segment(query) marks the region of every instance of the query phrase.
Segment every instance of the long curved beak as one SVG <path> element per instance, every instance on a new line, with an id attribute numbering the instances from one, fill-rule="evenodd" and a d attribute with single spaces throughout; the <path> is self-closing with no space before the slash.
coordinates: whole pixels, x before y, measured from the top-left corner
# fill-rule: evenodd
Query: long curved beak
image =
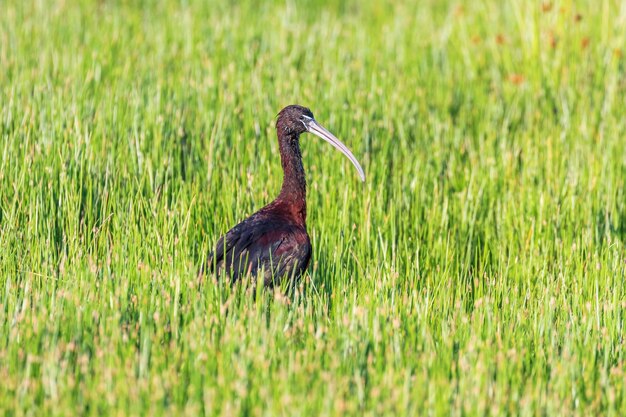
<path id="1" fill-rule="evenodd" d="M 350 160 L 357 170 L 362 181 L 365 182 L 365 175 L 363 170 L 358 161 L 349 149 L 336 137 L 326 129 L 315 121 L 314 119 L 309 119 L 305 124 L 307 131 L 321 138 L 329 143 L 334 147 L 340 151 Z"/>

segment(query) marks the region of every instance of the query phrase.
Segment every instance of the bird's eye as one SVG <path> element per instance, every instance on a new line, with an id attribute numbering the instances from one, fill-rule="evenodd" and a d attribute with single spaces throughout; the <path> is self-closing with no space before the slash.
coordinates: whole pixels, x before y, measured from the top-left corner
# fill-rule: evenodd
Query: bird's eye
<path id="1" fill-rule="evenodd" d="M 307 127 L 310 121 L 314 119 L 310 117 L 305 115 L 302 115 L 300 119 L 300 121 L 304 126 L 306 130 L 307 128 Z"/>

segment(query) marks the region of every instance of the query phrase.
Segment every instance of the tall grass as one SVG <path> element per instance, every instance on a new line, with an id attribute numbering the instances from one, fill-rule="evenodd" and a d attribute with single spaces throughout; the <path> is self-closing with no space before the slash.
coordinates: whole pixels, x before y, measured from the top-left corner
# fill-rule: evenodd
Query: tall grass
<path id="1" fill-rule="evenodd" d="M 617 0 L 533 2 L 517 0 L 477 2 L 303 1 L 264 2 L 0 0 L 0 409 L 3 415 L 465 415 L 626 415 L 626 249 L 626 4 Z M 313 263 L 294 297 L 266 291 L 255 297 L 244 289 L 197 278 L 197 268 L 221 233 L 275 197 L 282 179 L 273 122 L 280 107 L 300 102 L 352 149 L 367 170 L 364 186 L 347 160 L 310 134 L 301 139 L 309 187 L 308 226 L 313 245 Z"/>

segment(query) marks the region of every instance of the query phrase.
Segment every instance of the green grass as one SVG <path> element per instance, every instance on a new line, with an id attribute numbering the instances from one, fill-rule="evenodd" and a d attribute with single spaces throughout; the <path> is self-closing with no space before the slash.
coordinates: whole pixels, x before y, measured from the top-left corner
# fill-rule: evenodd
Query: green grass
<path id="1" fill-rule="evenodd" d="M 313 415 L 524 415 L 626 415 L 626 6 L 620 0 L 532 2 L 524 0 L 464 2 L 292 1 L 271 4 L 187 1 L 72 1 L 0 0 L 0 412 L 3 416 L 132 415 Z M 219 235 L 277 195 L 282 179 L 273 124 L 276 113 L 291 102 L 309 106 L 320 121 L 348 145 L 363 164 L 368 180 L 363 185 L 347 159 L 311 134 L 301 139 L 309 186 L 308 209 L 314 260 L 296 295 L 264 292 L 255 297 L 244 289 L 197 279 L 197 268 Z"/>

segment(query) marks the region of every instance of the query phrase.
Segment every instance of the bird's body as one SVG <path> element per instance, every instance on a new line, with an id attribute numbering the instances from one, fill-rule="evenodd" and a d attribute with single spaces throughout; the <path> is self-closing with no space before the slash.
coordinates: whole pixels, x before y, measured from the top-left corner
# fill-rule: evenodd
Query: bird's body
<path id="1" fill-rule="evenodd" d="M 225 267 L 230 277 L 233 282 L 248 274 L 259 278 L 261 273 L 265 286 L 272 286 L 284 277 L 299 277 L 306 269 L 310 261 L 312 248 L 305 225 L 294 219 L 285 203 L 275 201 L 241 222 L 220 238 L 215 249 L 213 262 L 219 267 Z"/>
<path id="2" fill-rule="evenodd" d="M 262 275 L 265 286 L 280 284 L 284 278 L 299 278 L 308 266 L 311 257 L 312 249 L 306 226 L 306 183 L 299 145 L 300 134 L 309 131 L 321 137 L 346 154 L 355 165 L 364 180 L 363 171 L 351 152 L 329 132 L 316 123 L 309 109 L 295 105 L 285 107 L 279 114 L 276 125 L 283 172 L 283 184 L 279 195 L 275 200 L 235 226 L 219 239 L 213 253 L 208 257 L 208 270 L 224 268 L 233 283 L 247 275 L 258 278 Z"/>

